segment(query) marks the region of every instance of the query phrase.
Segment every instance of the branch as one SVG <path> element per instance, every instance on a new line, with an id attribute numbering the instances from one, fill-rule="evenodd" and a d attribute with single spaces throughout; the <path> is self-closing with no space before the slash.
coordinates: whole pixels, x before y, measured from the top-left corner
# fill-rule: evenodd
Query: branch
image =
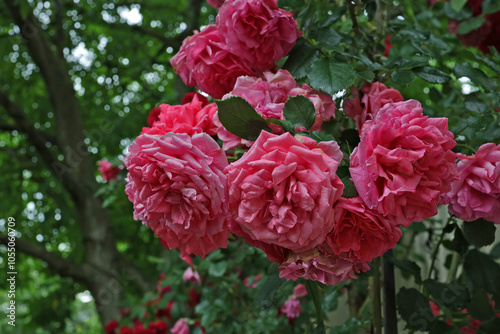
<path id="1" fill-rule="evenodd" d="M 85 264 L 78 265 L 54 252 L 47 251 L 47 249 L 41 245 L 21 239 L 16 238 L 15 243 L 15 250 L 26 254 L 44 261 L 55 271 L 60 275 L 70 277 L 85 283 L 89 283 L 88 277 L 83 273 L 88 271 Z M 8 235 L 2 233 L 0 236 L 0 244 L 8 245 L 9 242 Z"/>

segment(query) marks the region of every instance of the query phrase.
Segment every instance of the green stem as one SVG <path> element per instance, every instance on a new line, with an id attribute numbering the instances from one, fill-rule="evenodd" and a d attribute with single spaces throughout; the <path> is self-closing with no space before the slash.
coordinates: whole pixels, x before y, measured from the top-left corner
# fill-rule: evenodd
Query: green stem
<path id="1" fill-rule="evenodd" d="M 456 276 L 458 269 L 460 258 L 460 254 L 457 252 L 453 252 L 452 261 L 451 259 L 450 269 L 448 273 L 447 282 L 450 282 L 454 280 Z"/>
<path id="2" fill-rule="evenodd" d="M 317 318 L 317 328 L 321 328 L 323 330 L 316 333 L 320 333 L 325 334 L 324 319 L 323 314 L 320 297 L 319 291 L 317 283 L 318 282 L 307 280 L 306 279 L 305 284 L 308 294 L 313 300 L 316 312 Z"/>
<path id="3" fill-rule="evenodd" d="M 381 291 L 380 268 L 380 257 L 378 257 L 373 260 L 373 266 L 374 272 L 373 276 L 369 278 L 371 302 L 370 316 L 373 332 L 375 334 L 382 334 L 382 322 L 381 299 Z"/>
<path id="4" fill-rule="evenodd" d="M 444 231 L 449 224 L 449 221 L 448 221 L 440 236 L 438 243 L 436 245 L 432 255 L 432 259 L 431 264 L 429 270 L 428 279 L 430 279 L 433 271 L 435 262 L 439 251 L 439 249 L 443 241 L 445 234 L 445 232 Z"/>

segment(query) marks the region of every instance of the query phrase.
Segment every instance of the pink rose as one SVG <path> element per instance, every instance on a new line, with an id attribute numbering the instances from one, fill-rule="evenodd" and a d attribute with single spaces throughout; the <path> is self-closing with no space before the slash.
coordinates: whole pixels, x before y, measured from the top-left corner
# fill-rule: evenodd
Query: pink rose
<path id="1" fill-rule="evenodd" d="M 208 98 L 203 95 L 196 92 L 187 92 L 181 100 L 181 104 L 186 104 L 195 101 L 199 101 L 202 103 L 202 107 L 204 107 L 209 104 Z"/>
<path id="2" fill-rule="evenodd" d="M 220 247 L 226 247 L 229 233 L 226 220 L 227 208 L 227 198 L 226 177 L 223 172 L 228 163 L 224 152 L 210 136 L 204 133 L 195 134 L 191 137 L 186 134 L 175 134 L 170 132 L 161 137 L 145 134 L 138 136 L 130 147 L 126 162 L 128 171 L 126 191 L 130 201 L 134 204 L 134 218 L 146 224 L 162 239 L 170 249 L 177 248 L 183 253 L 199 255 L 203 256 Z"/>
<path id="3" fill-rule="evenodd" d="M 285 314 L 288 319 L 294 319 L 299 317 L 301 313 L 302 309 L 300 302 L 300 301 L 293 297 L 292 297 L 285 302 L 283 306 L 280 307 L 280 311 L 284 314 Z"/>
<path id="4" fill-rule="evenodd" d="M 316 114 L 316 120 L 312 128 L 313 131 L 319 131 L 322 123 L 335 116 L 335 102 L 332 97 L 326 94 L 312 90 L 307 84 L 299 85 L 288 71 L 279 69 L 276 73 L 264 72 L 262 78 L 246 76 L 242 76 L 238 78 L 232 92 L 223 97 L 226 98 L 233 96 L 239 96 L 243 98 L 252 105 L 255 109 L 263 118 L 268 119 L 272 118 L 280 120 L 284 120 L 283 109 L 286 102 L 291 96 L 301 95 L 310 99 L 315 108 Z M 232 149 L 241 144 L 251 145 L 251 142 L 245 141 L 238 137 L 230 133 L 221 125 L 218 130 L 219 138 L 224 141 L 224 149 Z M 280 126 L 269 124 L 274 133 L 281 134 L 284 132 Z"/>
<path id="5" fill-rule="evenodd" d="M 342 154 L 336 142 L 325 142 L 317 143 L 312 139 L 303 137 L 295 138 L 288 133 L 276 135 L 263 131 L 254 144 L 239 160 L 229 165 L 225 170 L 228 177 L 230 214 L 240 229 L 231 228 L 233 233 L 260 242 L 290 249 L 298 252 L 310 249 L 323 241 L 326 235 L 333 228 L 333 204 L 341 196 L 344 186 L 336 174 L 337 168 L 342 158 Z"/>
<path id="6" fill-rule="evenodd" d="M 213 122 L 214 116 L 217 111 L 217 107 L 214 102 L 203 107 L 203 102 L 195 95 L 192 101 L 181 105 L 174 105 L 162 104 L 153 110 L 151 114 L 159 110 L 156 120 L 148 127 L 144 127 L 141 134 L 163 135 L 169 132 L 180 133 L 185 133 L 191 135 L 198 133 L 204 132 L 212 135 L 216 135 L 216 127 Z"/>
<path id="7" fill-rule="evenodd" d="M 105 160 L 100 160 L 98 163 L 98 170 L 101 174 L 103 180 L 109 182 L 116 179 L 118 175 L 121 171 L 121 168 L 118 166 L 112 166 L 112 162 Z"/>
<path id="8" fill-rule="evenodd" d="M 335 205 L 335 224 L 333 230 L 327 236 L 326 241 L 335 254 L 349 253 L 350 258 L 369 262 L 375 257 L 380 256 L 388 250 L 395 247 L 402 234 L 401 230 L 380 214 L 378 211 L 368 208 L 359 196 L 350 198 L 340 198 Z"/>
<path id="9" fill-rule="evenodd" d="M 170 61 L 176 73 L 180 75 L 186 85 L 191 86 L 195 86 L 208 94 L 214 98 L 220 98 L 225 94 L 231 91 L 237 78 L 242 75 L 254 75 L 256 74 L 237 53 L 231 52 L 228 48 L 223 37 L 219 32 L 214 25 L 209 25 L 200 32 L 192 36 L 185 39 L 179 51 Z"/>
<path id="10" fill-rule="evenodd" d="M 362 86 L 361 91 L 364 94 L 360 102 L 358 92 L 353 87 L 353 99 L 344 100 L 344 110 L 345 114 L 355 120 L 357 128 L 360 132 L 363 125 L 367 120 L 371 120 L 375 118 L 378 111 L 385 105 L 389 103 L 405 101 L 404 100 L 400 92 L 392 88 L 387 88 L 383 83 L 375 82 L 371 84 L 366 83 Z"/>
<path id="11" fill-rule="evenodd" d="M 207 0 L 207 3 L 211 6 L 216 9 L 218 9 L 222 6 L 225 1 L 226 0 Z"/>
<path id="12" fill-rule="evenodd" d="M 246 60 L 251 68 L 262 71 L 273 68 L 275 63 L 288 54 L 294 45 L 297 38 L 301 37 L 301 32 L 297 28 L 297 23 L 294 19 L 292 14 L 282 9 L 277 6 L 277 0 L 227 0 L 220 9 L 216 21 L 218 29 L 224 37 L 227 44 L 234 53 L 239 55 Z"/>
<path id="13" fill-rule="evenodd" d="M 330 250 L 328 245 L 324 244 L 305 252 L 299 253 L 290 252 L 286 260 L 279 266 L 280 276 L 290 280 L 296 280 L 301 277 L 308 279 L 317 281 L 330 286 L 336 285 L 343 281 L 349 280 L 355 278 L 355 274 L 369 269 L 369 265 L 366 262 L 351 260 L 347 254 L 336 255 Z"/>
<path id="14" fill-rule="evenodd" d="M 187 323 L 185 318 L 179 318 L 175 324 L 174 327 L 171 328 L 170 333 L 175 334 L 189 334 L 190 332 L 189 327 Z"/>
<path id="15" fill-rule="evenodd" d="M 437 206 L 440 195 L 451 190 L 451 182 L 457 178 L 457 171 L 454 163 L 456 155 L 451 150 L 456 144 L 448 127 L 446 118 L 429 118 L 423 115 L 420 103 L 414 100 L 387 104 L 379 110 L 375 119 L 366 122 L 362 128 L 360 145 L 353 151 L 350 159 L 352 179 L 361 197 L 370 209 L 374 209 L 397 224 L 407 227 L 413 222 L 419 221 L 437 214 Z"/>
<path id="16" fill-rule="evenodd" d="M 296 298 L 298 298 L 306 296 L 308 294 L 307 291 L 307 290 L 304 284 L 298 284 L 298 285 L 294 287 L 293 292 L 293 296 Z"/>
<path id="17" fill-rule="evenodd" d="M 183 281 L 185 282 L 189 281 L 191 283 L 201 285 L 201 279 L 198 272 L 195 270 L 190 266 L 185 271 L 183 275 Z"/>
<path id="18" fill-rule="evenodd" d="M 460 178 L 451 184 L 451 191 L 444 196 L 444 201 L 449 204 L 449 209 L 450 213 L 466 221 L 472 221 L 482 218 L 500 225 L 500 146 L 493 143 L 488 143 L 481 146 L 473 156 L 458 155 L 460 160 L 457 166 Z"/>

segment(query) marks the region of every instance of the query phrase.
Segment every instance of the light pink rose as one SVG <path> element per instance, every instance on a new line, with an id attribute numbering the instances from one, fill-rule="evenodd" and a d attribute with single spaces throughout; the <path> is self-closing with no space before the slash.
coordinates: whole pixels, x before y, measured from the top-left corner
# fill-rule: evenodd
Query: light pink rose
<path id="1" fill-rule="evenodd" d="M 207 3 L 211 6 L 216 9 L 218 9 L 222 6 L 225 1 L 226 0 L 207 0 Z"/>
<path id="2" fill-rule="evenodd" d="M 308 294 L 307 291 L 307 290 L 304 284 L 298 284 L 298 285 L 294 287 L 293 292 L 293 296 L 296 298 L 298 298 L 306 296 Z"/>
<path id="3" fill-rule="evenodd" d="M 367 271 L 370 267 L 366 262 L 351 260 L 346 252 L 339 255 L 334 254 L 328 245 L 324 244 L 305 252 L 299 253 L 289 252 L 287 259 L 279 266 L 280 277 L 290 280 L 296 280 L 301 277 L 307 279 L 317 281 L 327 285 L 332 286 L 339 284 L 340 282 L 356 278 L 356 274 L 362 271 Z"/>
<path id="4" fill-rule="evenodd" d="M 191 283 L 201 285 L 201 279 L 198 272 L 195 270 L 190 266 L 185 271 L 183 275 L 183 281 L 185 282 L 189 281 Z"/>
<path id="5" fill-rule="evenodd" d="M 189 327 L 187 323 L 185 318 L 179 318 L 176 322 L 174 326 L 171 328 L 170 333 L 175 334 L 189 334 L 190 332 Z"/>
<path id="6" fill-rule="evenodd" d="M 316 120 L 312 127 L 313 132 L 320 130 L 322 123 L 335 116 L 336 107 L 332 96 L 313 90 L 307 84 L 299 85 L 288 71 L 279 69 L 276 73 L 268 72 L 264 72 L 262 78 L 246 76 L 242 76 L 238 78 L 231 93 L 224 96 L 225 99 L 231 96 L 239 96 L 245 99 L 264 119 L 272 119 L 284 120 L 283 109 L 285 104 L 289 97 L 300 95 L 304 96 L 310 99 L 315 108 L 316 114 Z M 244 140 L 228 132 L 221 124 L 218 129 L 218 136 L 224 143 L 224 149 L 232 149 L 242 144 L 250 147 L 252 143 Z M 269 124 L 274 134 L 281 134 L 285 132 L 279 125 Z"/>
<path id="7" fill-rule="evenodd" d="M 226 247 L 229 233 L 226 220 L 227 208 L 227 196 L 226 177 L 223 172 L 228 163 L 224 152 L 210 136 L 204 133 L 192 135 L 168 133 L 160 137 L 146 134 L 138 136 L 131 146 L 125 161 L 128 171 L 126 191 L 130 201 L 134 204 L 134 218 L 146 224 L 162 239 L 170 249 L 177 248 L 183 253 L 199 255 L 203 256 L 220 247 Z"/>
<path id="8" fill-rule="evenodd" d="M 335 254 L 348 253 L 351 258 L 370 262 L 373 258 L 381 255 L 390 249 L 395 247 L 402 234 L 401 229 L 380 214 L 378 211 L 368 208 L 359 196 L 349 198 L 340 198 L 335 205 L 335 224 L 333 230 L 327 236 L 326 241 Z"/>
<path id="9" fill-rule="evenodd" d="M 301 32 L 297 28 L 297 23 L 294 19 L 292 14 L 282 9 L 277 6 L 277 0 L 227 0 L 220 8 L 216 21 L 218 29 L 224 37 L 227 44 L 232 51 L 245 59 L 251 68 L 262 71 L 272 69 L 277 61 L 289 53 L 294 45 L 297 38 L 301 37 Z"/>
<path id="10" fill-rule="evenodd" d="M 420 103 L 414 100 L 388 104 L 381 108 L 374 120 L 365 122 L 360 135 L 361 142 L 351 155 L 351 176 L 360 196 L 369 207 L 386 216 L 398 225 L 408 226 L 413 222 L 417 222 L 437 214 L 437 206 L 440 195 L 451 190 L 451 182 L 457 178 L 458 174 L 454 163 L 456 155 L 451 150 L 456 144 L 448 127 L 447 118 L 429 118 L 423 115 Z"/>
<path id="11" fill-rule="evenodd" d="M 163 135 L 169 132 L 180 133 L 185 133 L 191 135 L 198 133 L 204 132 L 210 135 L 216 135 L 217 129 L 213 122 L 217 110 L 217 106 L 214 102 L 203 107 L 203 102 L 195 95 L 192 101 L 181 105 L 174 105 L 162 104 L 153 110 L 151 114 L 156 113 L 157 109 L 159 111 L 154 122 L 148 127 L 144 127 L 141 134 Z"/>
<path id="12" fill-rule="evenodd" d="M 205 92 L 214 98 L 220 99 L 223 95 L 231 91 L 237 78 L 242 75 L 256 75 L 255 71 L 250 68 L 242 58 L 229 50 L 222 35 L 219 32 L 214 25 L 209 25 L 200 32 L 192 36 L 185 39 L 179 51 L 170 61 L 176 73 L 180 75 L 186 85 L 190 86 L 194 86 Z"/>
<path id="13" fill-rule="evenodd" d="M 336 174 L 342 155 L 336 142 L 322 142 L 318 144 L 310 138 L 300 137 L 300 141 L 289 134 L 276 135 L 262 131 L 254 145 L 237 161 L 229 165 L 225 170 L 228 178 L 230 215 L 240 229 L 235 229 L 231 226 L 232 232 L 245 238 L 297 251 L 307 250 L 321 243 L 333 226 L 333 205 L 342 193 L 344 186 Z"/>
<path id="14" fill-rule="evenodd" d="M 482 218 L 500 225 L 500 146 L 493 143 L 488 143 L 481 146 L 474 155 L 469 156 L 458 154 L 459 161 L 457 167 L 459 174 L 459 179 L 455 181 L 451 184 L 451 191 L 444 196 L 445 203 L 449 203 L 449 212 L 465 221 L 472 221 Z"/>
<path id="15" fill-rule="evenodd" d="M 299 317 L 302 311 L 302 307 L 301 306 L 300 301 L 293 297 L 292 297 L 285 302 L 283 306 L 281 306 L 279 310 L 284 314 L 285 314 L 288 319 L 294 319 Z"/>
<path id="16" fill-rule="evenodd" d="M 100 160 L 98 163 L 98 170 L 101 174 L 102 179 L 105 181 L 109 182 L 116 179 L 118 175 L 121 171 L 122 169 L 118 166 L 112 166 L 112 162 L 105 160 Z"/>
<path id="17" fill-rule="evenodd" d="M 361 91 L 364 94 L 360 102 L 358 91 L 354 87 L 352 90 L 353 94 L 353 98 L 345 101 L 343 106 L 345 114 L 355 120 L 357 128 L 360 132 L 363 125 L 367 120 L 371 120 L 375 118 L 378 111 L 385 105 L 389 103 L 405 101 L 400 92 L 391 87 L 392 88 L 387 88 L 383 83 L 377 82 L 371 83 L 373 84 L 366 83 L 362 86 Z"/>

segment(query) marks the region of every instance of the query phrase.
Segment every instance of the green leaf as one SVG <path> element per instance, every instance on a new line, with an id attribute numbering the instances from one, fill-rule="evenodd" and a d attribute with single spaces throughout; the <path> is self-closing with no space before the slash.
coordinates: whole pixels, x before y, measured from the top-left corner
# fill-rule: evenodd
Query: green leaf
<path id="1" fill-rule="evenodd" d="M 280 286 L 284 283 L 285 279 L 284 278 L 280 278 L 278 273 L 268 276 L 267 280 L 263 284 L 260 289 L 257 295 L 258 303 L 264 308 L 270 308 L 278 305 L 274 305 L 274 297 Z"/>
<path id="2" fill-rule="evenodd" d="M 490 254 L 490 256 L 495 259 L 499 259 L 500 257 L 500 243 L 498 243 L 491 249 Z"/>
<path id="3" fill-rule="evenodd" d="M 484 0 L 481 5 L 482 10 L 482 14 L 485 15 L 494 13 L 500 11 L 500 2 L 497 0 Z"/>
<path id="4" fill-rule="evenodd" d="M 406 328 L 416 330 L 426 331 L 430 329 L 435 319 L 432 313 L 428 300 L 424 295 L 414 288 L 409 289 L 402 287 L 399 291 L 396 299 L 397 301 L 398 311 L 401 316 L 406 322 Z"/>
<path id="5" fill-rule="evenodd" d="M 316 112 L 313 103 L 309 99 L 301 95 L 297 95 L 299 96 L 290 97 L 285 104 L 283 110 L 283 114 L 286 120 L 292 123 L 293 127 L 304 127 L 308 130 L 312 127 L 315 121 L 316 117 Z"/>
<path id="6" fill-rule="evenodd" d="M 486 246 L 492 244 L 495 240 L 495 236 L 496 228 L 494 223 L 481 218 L 475 221 L 471 222 L 464 222 L 464 232 L 467 239 L 472 243 L 478 247 Z"/>
<path id="7" fill-rule="evenodd" d="M 445 83 L 451 79 L 451 77 L 447 74 L 440 70 L 436 68 L 428 66 L 423 66 L 425 67 L 420 67 L 413 69 L 413 70 L 416 75 L 430 83 L 437 84 L 441 84 Z"/>
<path id="8" fill-rule="evenodd" d="M 399 71 L 392 72 L 391 77 L 392 81 L 396 84 L 400 86 L 405 87 L 415 80 L 416 76 L 415 75 L 412 71 L 406 70 L 397 70 Z"/>
<path id="9" fill-rule="evenodd" d="M 336 139 L 333 136 L 333 135 L 322 132 L 316 131 L 314 131 L 311 136 L 312 139 L 314 139 L 319 142 L 324 141 L 332 141 Z"/>
<path id="10" fill-rule="evenodd" d="M 490 110 L 489 106 L 487 104 L 474 100 L 466 100 L 464 104 L 467 110 L 480 114 L 483 114 L 489 112 Z"/>
<path id="11" fill-rule="evenodd" d="M 470 300 L 469 292 L 466 286 L 455 281 L 448 283 L 443 283 L 430 279 L 428 279 L 423 282 L 425 287 L 436 302 L 442 306 L 452 309 L 457 310 L 463 308 Z"/>
<path id="12" fill-rule="evenodd" d="M 467 306 L 467 309 L 471 316 L 479 320 L 484 321 L 489 320 L 494 317 L 494 313 L 487 294 L 483 291 L 477 289 L 474 293 L 470 302 Z"/>
<path id="13" fill-rule="evenodd" d="M 496 101 L 498 106 L 500 107 L 500 92 L 496 94 Z"/>
<path id="14" fill-rule="evenodd" d="M 369 69 L 364 71 L 358 72 L 357 71 L 357 76 L 365 81 L 372 82 L 373 82 L 375 78 L 375 73 L 373 72 L 374 71 Z"/>
<path id="15" fill-rule="evenodd" d="M 461 10 L 467 2 L 467 0 L 451 0 L 450 2 L 451 4 L 451 6 L 456 12 L 460 12 Z"/>
<path id="16" fill-rule="evenodd" d="M 209 273 L 209 275 L 216 277 L 222 277 L 226 271 L 228 266 L 228 263 L 225 261 L 222 261 L 218 262 L 211 264 L 208 271 Z"/>
<path id="17" fill-rule="evenodd" d="M 415 278 L 415 283 L 420 285 L 421 281 L 421 269 L 416 262 L 409 260 L 401 260 L 394 257 L 384 256 L 384 260 L 388 260 L 392 262 L 397 267 L 403 271 L 404 272 L 413 275 Z"/>
<path id="18" fill-rule="evenodd" d="M 313 30 L 310 35 L 313 39 L 317 41 L 319 47 L 329 50 L 339 44 L 342 39 L 342 36 L 338 34 L 335 30 L 330 27 L 324 27 L 317 29 Z"/>
<path id="19" fill-rule="evenodd" d="M 218 116 L 220 121 L 225 128 L 233 134 L 244 139 L 255 141 L 260 134 L 262 130 L 271 131 L 264 118 L 261 117 L 247 101 L 240 97 L 236 96 L 223 100 L 216 101 L 218 108 Z"/>
<path id="20" fill-rule="evenodd" d="M 355 82 L 356 74 L 352 66 L 346 63 L 338 63 L 333 60 L 325 58 L 321 58 L 312 64 L 310 73 L 308 75 L 311 87 L 326 93 L 332 95 L 350 86 Z"/>
<path id="21" fill-rule="evenodd" d="M 473 283 L 475 287 L 484 289 L 488 292 L 493 293 L 500 291 L 500 265 L 494 261 L 492 257 L 486 254 L 482 253 L 476 249 L 472 249 L 465 257 L 464 262 L 464 270 L 467 276 Z"/>
<path id="22" fill-rule="evenodd" d="M 359 133 L 358 130 L 354 129 L 346 129 L 341 133 L 340 140 L 341 141 L 346 143 L 352 148 L 353 148 L 357 147 L 360 141 Z"/>
<path id="23" fill-rule="evenodd" d="M 472 16 L 474 14 L 473 13 L 469 8 L 465 7 L 459 12 L 455 11 L 452 7 L 450 2 L 445 2 L 444 5 L 444 12 L 447 17 L 455 20 L 462 21 Z"/>
<path id="24" fill-rule="evenodd" d="M 465 21 L 461 22 L 457 30 L 457 34 L 464 35 L 474 30 L 479 28 L 483 25 L 486 20 L 485 18 L 481 16 L 476 16 L 478 17 L 473 17 L 468 19 Z"/>
<path id="25" fill-rule="evenodd" d="M 304 6 L 305 3 L 304 0 L 278 0 L 278 6 L 281 8 L 287 7 L 286 8 L 298 9 Z"/>
<path id="26" fill-rule="evenodd" d="M 283 68 L 289 71 L 295 79 L 299 79 L 307 76 L 308 73 L 313 62 L 318 59 L 317 50 L 309 44 L 305 43 L 304 39 L 299 39 L 294 47 L 288 55 L 287 59 L 283 66 Z"/>
<path id="27" fill-rule="evenodd" d="M 462 255 L 468 250 L 469 246 L 469 245 L 462 232 L 461 229 L 457 227 L 454 233 L 454 237 L 451 244 L 453 250 L 457 252 Z"/>
<path id="28" fill-rule="evenodd" d="M 463 333 L 459 329 L 452 326 L 443 321 L 438 320 L 433 323 L 431 328 L 429 332 L 429 334 L 461 334 Z"/>
<path id="29" fill-rule="evenodd" d="M 348 198 L 354 197 L 358 195 L 358 192 L 353 182 L 351 181 L 350 176 L 346 176 L 346 177 L 341 178 L 341 180 L 344 185 L 344 190 L 341 197 Z"/>
<path id="30" fill-rule="evenodd" d="M 494 319 L 482 323 L 479 328 L 481 333 L 490 334 L 496 334 L 500 333 L 500 319 L 499 317 L 495 317 Z"/>

